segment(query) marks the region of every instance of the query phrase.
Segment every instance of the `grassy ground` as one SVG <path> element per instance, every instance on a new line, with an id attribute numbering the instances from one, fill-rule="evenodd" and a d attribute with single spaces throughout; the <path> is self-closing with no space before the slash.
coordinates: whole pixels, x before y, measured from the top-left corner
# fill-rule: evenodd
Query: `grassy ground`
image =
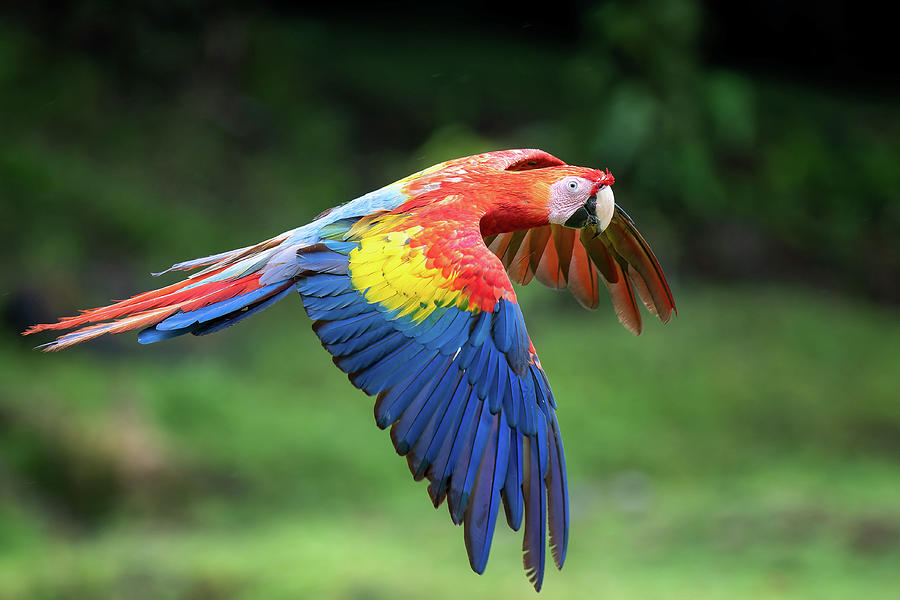
<path id="1" fill-rule="evenodd" d="M 319 346 L 293 298 L 247 324 L 215 336 L 139 348 L 131 339 L 115 340 L 57 355 L 40 355 L 12 336 L 3 338 L 0 359 L 0 598 L 521 598 L 532 593 L 521 571 L 520 536 L 498 528 L 488 569 L 480 578 L 469 571 L 460 530 L 428 505 L 423 485 L 411 482 L 406 467 L 371 420 L 371 400 L 352 389 Z M 704 289 L 679 295 L 679 317 L 667 327 L 648 321 L 644 335 L 634 338 L 616 324 L 607 306 L 596 315 L 575 311 L 569 298 L 540 289 L 522 290 L 529 327 L 559 401 L 572 491 L 572 539 L 566 568 L 546 575 L 544 598 L 894 598 L 900 582 L 900 409 L 897 401 L 900 329 L 897 312 L 811 292 L 749 287 Z"/>

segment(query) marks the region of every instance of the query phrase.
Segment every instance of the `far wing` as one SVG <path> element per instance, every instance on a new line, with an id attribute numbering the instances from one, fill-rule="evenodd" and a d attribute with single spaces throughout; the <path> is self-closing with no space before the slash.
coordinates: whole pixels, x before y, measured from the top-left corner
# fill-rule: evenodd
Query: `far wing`
<path id="1" fill-rule="evenodd" d="M 482 282 L 495 275 L 510 285 L 499 260 L 479 240 L 473 254 L 449 267 L 440 251 L 429 254 L 429 247 L 410 243 L 417 227 L 385 229 L 375 222 L 360 224 L 299 254 L 304 271 L 297 287 L 322 343 L 355 386 L 377 397 L 375 419 L 380 428 L 391 427 L 391 438 L 398 453 L 406 456 L 414 479 L 429 478 L 428 492 L 436 508 L 446 499 L 453 523 L 462 524 L 471 567 L 479 573 L 485 569 L 501 501 L 510 527 L 517 530 L 524 519 L 524 558 L 527 574 L 537 589 L 541 588 L 548 524 L 552 555 L 558 568 L 564 563 L 568 534 L 568 502 L 563 449 L 548 381 L 528 336 L 516 298 L 501 294 L 483 311 L 469 289 L 457 285 L 467 269 L 477 269 Z"/>
<path id="2" fill-rule="evenodd" d="M 491 236 L 485 239 L 491 251 L 499 257 L 513 282 L 526 286 L 534 277 L 546 286 L 557 289 L 568 288 L 580 303 L 587 308 L 593 310 L 599 307 L 599 286 L 601 281 L 609 291 L 618 317 L 625 327 L 637 335 L 641 332 L 642 322 L 635 298 L 635 291 L 650 312 L 666 324 L 676 310 L 674 300 L 664 274 L 657 259 L 629 216 L 617 206 L 613 218 L 608 228 L 597 237 L 588 229 L 576 230 L 557 225 L 552 225 Z"/>

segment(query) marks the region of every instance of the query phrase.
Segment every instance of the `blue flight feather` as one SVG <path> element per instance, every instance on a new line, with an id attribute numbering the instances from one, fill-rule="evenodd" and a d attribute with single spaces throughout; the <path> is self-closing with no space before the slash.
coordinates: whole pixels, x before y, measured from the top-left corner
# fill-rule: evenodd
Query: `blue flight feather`
<path id="1" fill-rule="evenodd" d="M 445 496 L 448 482 L 456 468 L 461 456 L 471 450 L 471 439 L 473 435 L 482 403 L 475 393 L 471 393 L 455 434 L 452 439 L 452 444 L 449 445 L 450 451 L 439 479 L 433 482 L 429 492 L 433 492 L 432 500 L 439 504 Z"/>
<path id="2" fill-rule="evenodd" d="M 137 339 L 140 344 L 148 344 L 158 342 L 189 333 L 196 327 L 192 326 L 188 326 L 181 329 L 160 331 L 153 327 L 142 330 L 138 335 Z"/>
<path id="3" fill-rule="evenodd" d="M 510 370 L 508 370 L 508 379 L 507 393 L 504 397 L 504 410 L 507 422 L 511 428 L 516 428 L 519 421 L 523 403 L 520 382 L 518 376 Z"/>
<path id="4" fill-rule="evenodd" d="M 415 401 L 407 408 L 392 430 L 395 447 L 400 454 L 406 454 L 417 441 L 437 410 L 443 413 L 443 407 L 448 403 L 456 389 L 462 377 L 462 373 L 451 365 L 429 393 L 425 396 L 421 402 Z"/>
<path id="5" fill-rule="evenodd" d="M 435 507 L 439 506 L 444 499 L 446 482 L 455 466 L 456 460 L 461 450 L 467 436 L 474 412 L 480 401 L 474 391 L 470 389 L 463 408 L 458 416 L 451 425 L 448 435 L 434 461 L 430 478 L 432 483 L 428 486 L 428 492 Z"/>
<path id="6" fill-rule="evenodd" d="M 314 330 L 324 345 L 343 342 L 360 335 L 371 328 L 377 328 L 389 326 L 378 312 L 373 311 L 352 317 L 335 321 L 319 321 L 314 324 Z"/>
<path id="7" fill-rule="evenodd" d="M 300 280 L 297 285 L 298 291 L 305 296 L 329 296 L 342 294 L 347 292 L 354 291 L 351 280 L 345 275 L 341 275 L 319 274 Z"/>
<path id="8" fill-rule="evenodd" d="M 409 342 L 410 339 L 398 332 L 394 332 L 387 335 L 378 341 L 355 353 L 341 357 L 335 357 L 335 363 L 340 369 L 346 373 L 354 373 L 362 370 L 399 347 Z"/>
<path id="9" fill-rule="evenodd" d="M 474 357 L 467 372 L 469 381 L 474 385 L 479 382 L 489 362 L 489 359 L 492 347 L 489 343 L 485 343 L 480 348 L 476 357 Z"/>
<path id="10" fill-rule="evenodd" d="M 435 350 L 427 350 L 415 341 L 411 341 L 362 372 L 351 376 L 352 383 L 369 394 L 375 394 L 393 387 L 403 380 L 411 373 L 416 372 L 421 368 L 421 364 L 430 360 L 439 353 Z M 410 359 L 415 356 L 415 360 Z"/>
<path id="11" fill-rule="evenodd" d="M 510 435 L 509 463 L 503 490 L 504 504 L 508 526 L 516 532 L 520 528 L 523 517 L 523 491 L 521 486 L 523 479 L 523 439 L 520 433 L 511 427 Z"/>
<path id="12" fill-rule="evenodd" d="M 543 449 L 535 439 L 531 438 L 526 440 L 525 449 L 526 458 L 529 462 L 523 485 L 525 492 L 525 529 L 523 543 L 524 559 L 526 574 L 535 587 L 539 591 L 541 587 L 544 574 L 546 537 L 546 514 L 544 480 L 541 474 L 541 453 Z"/>
<path id="13" fill-rule="evenodd" d="M 548 520 L 551 552 L 557 568 L 562 568 L 567 553 L 568 537 L 569 514 L 565 459 L 561 437 L 554 417 L 552 424 L 552 435 L 553 439 L 549 447 L 549 467 L 547 481 L 548 511 L 549 518 Z"/>
<path id="14" fill-rule="evenodd" d="M 459 368 L 464 371 L 468 370 L 472 362 L 482 350 L 482 346 L 476 346 L 469 343 L 462 348 L 457 358 L 457 363 Z"/>
<path id="15" fill-rule="evenodd" d="M 450 361 L 440 355 L 438 355 L 430 361 L 417 373 L 406 381 L 379 395 L 375 408 L 376 423 L 381 429 L 385 428 L 398 419 L 418 391 L 446 369 Z"/>
<path id="16" fill-rule="evenodd" d="M 345 356 L 364 349 L 373 344 L 383 339 L 394 332 L 390 324 L 379 319 L 370 326 L 355 337 L 345 341 L 328 344 L 324 344 L 327 350 L 335 356 L 340 357 Z"/>
<path id="17" fill-rule="evenodd" d="M 289 285 L 285 289 L 265 299 L 245 308 L 228 315 L 223 316 L 192 329 L 191 334 L 198 336 L 211 334 L 232 326 L 249 317 L 267 308 L 280 300 L 293 291 L 294 285 Z"/>
<path id="18" fill-rule="evenodd" d="M 512 346 L 514 325 L 511 321 L 513 312 L 508 309 L 509 303 L 501 299 L 498 303 L 498 308 L 495 312 L 492 331 L 494 342 L 497 348 L 506 354 Z"/>
<path id="19" fill-rule="evenodd" d="M 484 572 L 487 563 L 499 508 L 502 487 L 506 477 L 509 455 L 509 430 L 501 416 L 495 416 L 493 420 L 490 441 L 485 454 L 485 458 L 480 468 L 464 522 L 465 526 L 464 535 L 472 569 L 479 574 Z"/>
<path id="20" fill-rule="evenodd" d="M 229 299 L 214 303 L 199 309 L 185 313 L 181 312 L 174 314 L 156 325 L 156 329 L 161 331 L 182 329 L 196 323 L 202 323 L 230 313 L 250 304 L 272 293 L 277 289 L 285 286 L 284 282 L 278 282 Z"/>
<path id="21" fill-rule="evenodd" d="M 457 310 L 453 320 L 449 322 L 444 330 L 437 333 L 437 335 L 430 335 L 437 329 L 437 325 L 427 334 L 420 337 L 421 342 L 426 345 L 437 348 L 444 354 L 454 354 L 459 347 L 459 344 L 453 345 L 454 341 L 460 337 L 467 329 L 471 314 L 466 311 Z"/>
<path id="22" fill-rule="evenodd" d="M 490 334 L 491 325 L 493 318 L 493 313 L 482 311 L 479 315 L 471 330 L 469 338 L 469 343 L 473 346 L 479 346 L 483 344 Z"/>
<path id="23" fill-rule="evenodd" d="M 496 378 L 505 376 L 504 370 L 508 368 L 500 358 L 500 353 L 491 346 L 485 368 L 478 382 L 477 391 L 479 397 L 483 399 L 487 398 L 488 392 Z M 496 407 L 503 398 L 491 399 L 489 401 L 489 406 L 494 406 L 491 410 L 492 414 L 498 412 Z"/>
<path id="24" fill-rule="evenodd" d="M 461 378 L 440 419 L 430 440 L 423 444 L 423 448 L 417 448 L 416 453 L 422 455 L 414 475 L 419 478 L 425 474 L 425 470 L 433 463 L 445 445 L 448 445 L 448 433 L 451 427 L 455 427 L 460 418 L 461 411 L 471 392 L 471 386 L 466 383 L 465 379 Z M 417 445 L 422 444 L 424 440 L 420 439 Z"/>
<path id="25" fill-rule="evenodd" d="M 490 413 L 487 403 L 482 403 L 476 429 L 471 447 L 468 452 L 468 460 L 459 464 L 451 480 L 451 487 L 448 497 L 454 522 L 462 523 L 463 514 L 468 504 L 472 489 L 475 483 L 477 473 L 485 453 L 485 449 L 494 419 L 494 415 Z"/>
<path id="26" fill-rule="evenodd" d="M 490 405 L 490 410 L 494 413 L 499 412 L 505 405 L 508 392 L 508 388 L 509 374 L 502 369 L 498 369 L 494 376 L 490 392 L 488 396 Z"/>

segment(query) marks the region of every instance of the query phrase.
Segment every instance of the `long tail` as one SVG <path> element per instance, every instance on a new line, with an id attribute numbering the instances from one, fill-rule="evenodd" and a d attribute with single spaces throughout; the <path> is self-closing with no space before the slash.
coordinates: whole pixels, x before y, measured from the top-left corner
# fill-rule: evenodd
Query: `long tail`
<path id="1" fill-rule="evenodd" d="M 83 311 L 77 316 L 62 318 L 57 323 L 34 325 L 22 333 L 27 335 L 43 331 L 75 330 L 62 335 L 52 342 L 38 346 L 45 351 L 57 351 L 108 334 L 116 334 L 144 327 L 137 338 L 140 343 L 150 343 L 189 333 L 203 335 L 225 328 L 267 307 L 286 296 L 294 287 L 296 272 L 296 250 L 300 245 L 292 242 L 290 231 L 256 245 L 177 264 L 162 272 L 191 270 L 201 267 L 206 268 L 175 284 L 143 293 L 108 306 Z"/>

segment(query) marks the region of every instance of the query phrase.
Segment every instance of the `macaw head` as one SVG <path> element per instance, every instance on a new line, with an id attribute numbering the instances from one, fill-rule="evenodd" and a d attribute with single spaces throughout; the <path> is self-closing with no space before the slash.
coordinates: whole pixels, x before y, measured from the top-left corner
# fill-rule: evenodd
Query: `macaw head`
<path id="1" fill-rule="evenodd" d="M 608 170 L 604 171 L 584 168 L 574 168 L 569 167 L 566 174 L 553 181 L 550 185 L 548 206 L 550 223 L 558 224 L 573 228 L 592 227 L 599 233 L 604 231 L 612 219 L 615 207 L 615 201 L 611 186 L 614 182 L 614 178 Z"/>

